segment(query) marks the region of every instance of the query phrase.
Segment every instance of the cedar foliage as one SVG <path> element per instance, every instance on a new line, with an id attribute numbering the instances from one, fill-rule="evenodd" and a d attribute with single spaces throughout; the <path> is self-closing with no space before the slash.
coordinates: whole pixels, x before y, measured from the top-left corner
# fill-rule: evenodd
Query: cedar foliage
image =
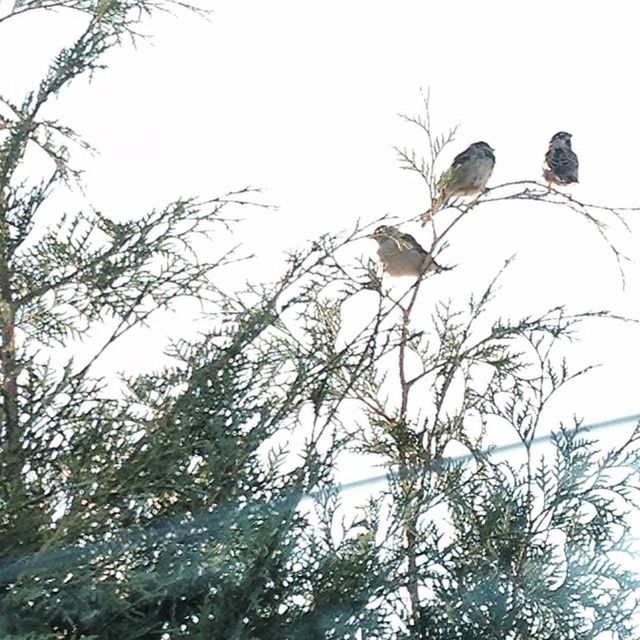
<path id="1" fill-rule="evenodd" d="M 98 213 L 61 213 L 43 230 L 37 214 L 57 188 L 78 176 L 70 164 L 70 145 L 82 142 L 68 126 L 41 116 L 47 102 L 78 78 L 103 68 L 105 52 L 132 38 L 145 15 L 183 3 L 142 0 L 24 0 L 0 21 L 5 30 L 16 15 L 55 8 L 86 13 L 87 29 L 56 56 L 38 87 L 18 104 L 1 95 L 0 170 L 0 298 L 2 403 L 0 415 L 0 637 L 17 640 L 116 638 L 326 639 L 335 638 L 490 639 L 596 639 L 603 632 L 632 639 L 638 576 L 624 565 L 628 533 L 627 515 L 637 497 L 640 434 L 636 429 L 624 444 L 605 452 L 576 425 L 555 432 L 552 456 L 536 455 L 534 444 L 544 406 L 568 381 L 589 371 L 573 371 L 561 356 L 561 345 L 582 322 L 603 314 L 571 314 L 560 308 L 516 321 L 483 322 L 490 313 L 496 281 L 466 306 L 442 301 L 431 318 L 416 317 L 415 304 L 429 280 L 416 282 L 398 297 L 383 288 L 376 266 L 344 262 L 344 247 L 371 232 L 372 223 L 340 236 L 326 236 L 288 257 L 286 270 L 277 281 L 226 294 L 216 284 L 216 275 L 241 257 L 225 251 L 205 262 L 188 250 L 194 238 L 224 232 L 237 209 L 256 201 L 248 188 L 208 200 L 183 199 L 124 223 Z M 144 324 L 156 310 L 176 307 L 185 297 L 205 302 L 212 329 L 197 342 L 176 341 L 167 368 L 129 379 L 115 398 L 94 371 L 95 360 L 129 331 Z M 331 473 L 344 453 L 378 460 L 388 477 L 385 487 L 352 517 L 345 516 Z M 589 219 L 607 240 L 604 214 L 620 219 L 618 210 L 587 205 L 521 181 L 471 203 L 453 203 L 456 224 L 487 199 L 533 199 L 547 206 L 566 206 Z M 420 173 L 433 196 L 436 160 L 452 136 L 433 137 L 427 115 L 405 118 L 427 134 L 428 157 L 400 150 L 405 167 Z M 377 311 L 353 339 L 340 340 L 344 303 L 363 292 L 376 296 Z M 497 423 L 508 426 L 522 446 L 524 463 L 496 459 L 484 450 L 487 430 Z M 112 331 L 87 359 L 61 363 L 51 354 L 107 322 Z M 28 149 L 36 145 L 50 157 L 50 174 L 24 181 L 18 177 Z M 470 461 L 450 460 L 444 449 L 454 440 L 467 446 Z M 438 250 L 451 226 L 437 229 L 435 215 L 432 252 Z M 405 366 L 408 356 L 417 356 L 423 369 L 412 377 Z M 464 393 L 451 411 L 451 389 L 461 383 Z M 478 367 L 491 372 L 484 387 L 476 383 Z"/>

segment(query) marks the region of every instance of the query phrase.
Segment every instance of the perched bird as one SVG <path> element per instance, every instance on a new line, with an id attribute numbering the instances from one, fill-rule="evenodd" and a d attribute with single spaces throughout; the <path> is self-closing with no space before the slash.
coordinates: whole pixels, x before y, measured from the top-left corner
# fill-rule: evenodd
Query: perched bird
<path id="1" fill-rule="evenodd" d="M 383 225 L 377 228 L 371 236 L 379 243 L 378 253 L 384 269 L 391 276 L 413 276 L 418 277 L 429 271 L 438 272 L 450 269 L 438 265 L 429 252 L 424 249 L 412 235 L 399 231 L 396 227 Z"/>
<path id="2" fill-rule="evenodd" d="M 425 222 L 440 208 L 448 202 L 452 197 L 477 194 L 485 190 L 486 185 L 492 173 L 495 163 L 494 150 L 485 142 L 480 141 L 472 144 L 455 158 L 450 168 L 445 171 L 440 178 L 437 185 L 437 195 L 432 204 L 431 210 L 427 214 Z"/>
<path id="3" fill-rule="evenodd" d="M 550 184 L 563 185 L 567 185 L 578 182 L 578 170 L 579 164 L 577 156 L 571 147 L 571 141 L 572 135 L 562 131 L 557 133 L 551 138 L 548 149 L 545 155 L 545 160 L 543 168 L 543 175 L 545 180 Z"/>

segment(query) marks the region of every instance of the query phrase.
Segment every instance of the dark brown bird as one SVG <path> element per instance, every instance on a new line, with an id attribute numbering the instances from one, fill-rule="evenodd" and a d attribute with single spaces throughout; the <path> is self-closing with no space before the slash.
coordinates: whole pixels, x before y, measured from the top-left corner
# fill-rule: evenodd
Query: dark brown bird
<path id="1" fill-rule="evenodd" d="M 557 133 L 551 138 L 548 149 L 545 155 L 545 160 L 543 168 L 543 174 L 544 178 L 548 183 L 563 186 L 578 182 L 578 172 L 579 164 L 577 156 L 571 147 L 571 142 L 572 134 L 562 131 Z"/>

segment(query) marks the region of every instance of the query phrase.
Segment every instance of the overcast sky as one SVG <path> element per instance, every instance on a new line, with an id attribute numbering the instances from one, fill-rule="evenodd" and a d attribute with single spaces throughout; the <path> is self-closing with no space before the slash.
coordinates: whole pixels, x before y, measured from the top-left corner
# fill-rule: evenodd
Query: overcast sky
<path id="1" fill-rule="evenodd" d="M 46 109 L 82 134 L 101 154 L 84 159 L 87 201 L 116 218 L 129 218 L 183 195 L 213 196 L 248 184 L 265 189 L 263 200 L 280 206 L 277 211 L 255 210 L 238 234 L 258 256 L 249 277 L 277 272 L 284 250 L 326 231 L 332 232 L 388 214 L 405 220 L 424 210 L 427 196 L 417 176 L 400 170 L 392 145 L 421 147 L 425 141 L 396 115 L 420 111 L 420 87 L 431 91 L 433 126 L 444 131 L 459 123 L 457 139 L 444 156 L 441 170 L 472 141 L 485 140 L 496 149 L 497 164 L 489 186 L 516 179 L 538 179 L 549 138 L 558 130 L 570 131 L 580 162 L 580 181 L 574 197 L 595 204 L 640 206 L 637 184 L 640 99 L 638 88 L 638 7 L 631 2 L 438 2 L 224 0 L 210 3 L 214 12 L 208 22 L 187 14 L 159 17 L 144 25 L 153 41 L 109 54 L 109 69 L 77 83 Z M 562 302 L 572 310 L 606 309 L 640 318 L 640 281 L 637 263 L 627 266 L 627 289 L 621 287 L 616 263 L 593 229 L 574 213 L 535 203 L 501 203 L 481 207 L 456 228 L 440 260 L 460 267 L 429 281 L 429 296 L 463 301 L 483 288 L 509 255 L 518 258 L 504 279 L 499 312 L 509 315 L 538 312 Z M 597 323 L 585 328 L 571 354 L 576 368 L 590 362 L 603 362 L 603 367 L 566 390 L 561 413 L 568 419 L 574 413 L 590 421 L 639 412 L 637 365 L 640 359 L 640 330 L 637 325 Z M 27 16 L 0 25 L 0 80 L 4 94 L 18 101 L 41 77 L 53 53 L 82 27 L 82 17 L 61 12 Z M 131 369 L 160 357 L 158 341 L 152 338 L 106 357 L 104 367 L 113 367 L 131 352 Z M 636 261 L 640 252 L 640 225 L 631 217 L 635 235 L 619 237 L 624 250 Z M 376 255 L 373 240 L 353 244 L 354 255 Z M 418 226 L 405 227 L 419 238 L 428 238 Z"/>

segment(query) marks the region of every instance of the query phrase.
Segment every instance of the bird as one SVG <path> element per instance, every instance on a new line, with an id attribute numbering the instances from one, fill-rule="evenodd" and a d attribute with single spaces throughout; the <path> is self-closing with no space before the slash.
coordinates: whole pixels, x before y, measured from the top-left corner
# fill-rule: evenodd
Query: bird
<path id="1" fill-rule="evenodd" d="M 477 194 L 483 192 L 495 166 L 495 160 L 494 150 L 485 141 L 479 141 L 471 144 L 468 148 L 456 156 L 450 168 L 442 174 L 436 186 L 437 195 L 433 201 L 431 208 L 425 215 L 424 222 L 426 223 L 434 213 L 448 202 L 452 197 Z"/>
<path id="2" fill-rule="evenodd" d="M 386 272 L 392 276 L 410 276 L 419 277 L 430 271 L 439 272 L 450 269 L 450 267 L 443 267 L 436 263 L 431 254 L 423 248 L 413 236 L 402 232 L 394 226 L 383 225 L 376 228 L 371 237 L 378 242 L 378 255 Z"/>
<path id="3" fill-rule="evenodd" d="M 543 177 L 550 184 L 564 186 L 578 182 L 578 172 L 579 164 L 577 156 L 571 147 L 571 142 L 572 134 L 563 131 L 560 131 L 551 138 L 548 149 L 545 155 L 545 160 L 543 168 Z"/>

